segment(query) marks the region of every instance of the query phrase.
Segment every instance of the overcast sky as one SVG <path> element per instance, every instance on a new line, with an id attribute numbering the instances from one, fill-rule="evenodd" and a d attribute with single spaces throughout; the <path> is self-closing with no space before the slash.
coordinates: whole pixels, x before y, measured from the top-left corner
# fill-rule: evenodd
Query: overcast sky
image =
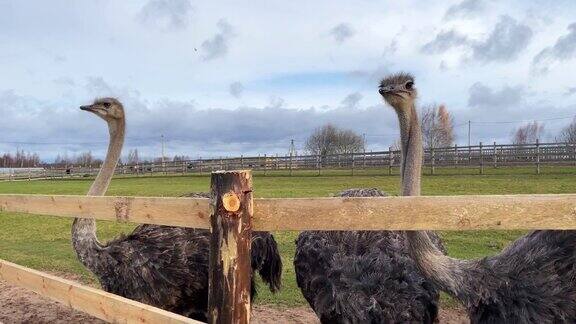
<path id="1" fill-rule="evenodd" d="M 0 151 L 14 151 L 17 147 L 38 152 L 47 160 L 64 151 L 71 153 L 90 150 L 102 156 L 108 136 L 103 122 L 77 108 L 99 96 L 117 96 L 126 106 L 129 130 L 126 149 L 137 148 L 147 156 L 160 155 L 160 134 L 167 138 L 167 153 L 206 157 L 243 154 L 286 153 L 292 138 L 300 150 L 308 133 L 327 122 L 366 134 L 370 150 L 387 148 L 397 138 L 397 122 L 392 110 L 383 104 L 377 92 L 378 79 L 390 72 L 403 71 L 414 73 L 420 96 L 418 104 L 445 103 L 454 116 L 459 144 L 467 143 L 467 120 L 472 120 L 472 142 L 508 142 L 513 129 L 528 120 L 544 120 L 548 138 L 552 138 L 576 113 L 576 1 L 506 1 L 484 0 L 446 1 L 201 1 L 173 0 L 123 1 L 0 1 Z"/>

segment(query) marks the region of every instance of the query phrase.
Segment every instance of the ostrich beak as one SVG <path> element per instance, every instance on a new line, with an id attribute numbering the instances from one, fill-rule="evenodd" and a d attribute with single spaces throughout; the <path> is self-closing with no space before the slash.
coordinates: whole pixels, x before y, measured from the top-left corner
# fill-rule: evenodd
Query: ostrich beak
<path id="1" fill-rule="evenodd" d="M 86 111 L 93 112 L 94 110 L 94 109 L 93 105 L 83 105 L 85 106 L 80 106 L 80 108 L 81 110 Z"/>
<path id="2" fill-rule="evenodd" d="M 382 95 L 384 95 L 394 93 L 395 89 L 393 86 L 387 86 L 379 89 L 379 93 Z"/>

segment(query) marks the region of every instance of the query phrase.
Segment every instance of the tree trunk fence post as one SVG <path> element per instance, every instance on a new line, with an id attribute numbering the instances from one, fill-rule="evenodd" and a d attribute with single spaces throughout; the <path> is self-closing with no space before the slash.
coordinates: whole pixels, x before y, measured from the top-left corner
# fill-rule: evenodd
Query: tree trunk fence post
<path id="1" fill-rule="evenodd" d="M 540 174 L 540 146 L 539 139 L 536 139 L 536 173 L 539 174 Z"/>
<path id="2" fill-rule="evenodd" d="M 493 166 L 496 170 L 497 166 L 497 146 L 496 141 L 494 141 L 493 148 Z"/>
<path id="3" fill-rule="evenodd" d="M 394 159 L 394 154 L 392 148 L 393 147 L 389 147 L 389 160 L 388 175 L 392 175 L 392 170 Z"/>
<path id="4" fill-rule="evenodd" d="M 431 162 L 431 175 L 434 175 L 435 173 L 435 151 L 433 147 L 430 148 Z"/>
<path id="5" fill-rule="evenodd" d="M 481 176 L 484 172 L 483 150 L 483 146 L 482 142 L 479 142 L 479 158 L 480 172 Z"/>
<path id="6" fill-rule="evenodd" d="M 246 324 L 250 323 L 251 261 L 251 250 L 253 205 L 252 188 L 252 175 L 250 170 L 243 171 L 223 171 L 213 172 L 211 176 L 211 214 L 210 218 L 211 224 L 210 252 L 209 263 L 210 268 L 209 274 L 208 323 L 231 323 Z"/>

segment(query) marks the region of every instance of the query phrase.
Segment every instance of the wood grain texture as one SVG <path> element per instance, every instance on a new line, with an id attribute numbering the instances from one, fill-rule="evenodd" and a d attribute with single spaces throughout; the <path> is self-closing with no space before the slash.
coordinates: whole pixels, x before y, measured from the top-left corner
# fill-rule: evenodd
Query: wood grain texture
<path id="1" fill-rule="evenodd" d="M 209 300 L 208 307 L 209 323 L 234 324 L 249 324 L 251 308 L 250 304 L 251 276 L 251 248 L 253 207 L 251 171 L 229 171 L 227 172 L 213 172 L 211 180 L 211 232 L 210 247 Z"/>
<path id="2" fill-rule="evenodd" d="M 126 222 L 204 228 L 209 228 L 209 200 L 204 198 L 166 198 L 132 197 L 104 197 L 70 196 L 28 195 L 0 195 L 0 211 L 18 212 L 45 215 L 88 218 Z"/>
<path id="3" fill-rule="evenodd" d="M 287 199 L 256 199 L 253 224 L 254 229 L 270 231 L 279 230 L 481 230 L 494 229 L 498 230 L 525 229 L 576 229 L 576 193 L 562 195 L 508 195 L 408 197 L 360 198 L 319 198 Z"/>
<path id="4" fill-rule="evenodd" d="M 97 289 L 79 284 L 75 282 L 44 273 L 2 260 L 0 260 L 0 278 L 12 284 L 35 291 L 41 295 L 57 301 L 77 310 L 82 311 L 111 323 L 202 323 L 197 321 L 169 312 Z"/>
<path id="5" fill-rule="evenodd" d="M 556 195 L 490 195 L 365 198 L 272 198 L 254 199 L 253 229 L 265 231 L 284 230 L 432 230 L 539 229 L 576 229 L 576 194 L 560 194 Z M 209 228 L 209 200 L 201 198 L 154 198 L 13 195 L 0 195 L 0 211 L 7 211 L 70 217 L 81 217 L 200 228 Z"/>

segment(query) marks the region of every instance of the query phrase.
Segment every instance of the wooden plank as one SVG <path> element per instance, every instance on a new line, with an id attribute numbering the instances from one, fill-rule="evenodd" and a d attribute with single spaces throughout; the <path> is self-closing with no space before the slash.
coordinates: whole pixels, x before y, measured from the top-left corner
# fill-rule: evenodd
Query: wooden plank
<path id="1" fill-rule="evenodd" d="M 0 260 L 0 278 L 12 284 L 25 288 L 69 306 L 74 309 L 79 310 L 111 323 L 202 323 L 152 306 L 144 304 L 71 281 L 38 271 L 26 268 L 8 261 Z"/>
<path id="2" fill-rule="evenodd" d="M 576 194 L 561 194 L 557 195 L 494 195 L 395 197 L 375 198 L 274 198 L 254 199 L 254 212 L 253 230 L 376 230 L 380 229 L 399 230 L 468 230 L 493 229 L 576 229 Z M 209 228 L 209 200 L 200 198 L 155 198 L 13 195 L 0 195 L 0 211 L 9 211 L 69 217 L 81 217 L 200 228 Z"/>
<path id="3" fill-rule="evenodd" d="M 209 323 L 227 323 L 246 324 L 250 323 L 251 262 L 252 219 L 253 215 L 252 180 L 251 171 L 241 171 L 213 172 L 211 179 L 211 230 L 209 268 L 209 301 L 208 305 Z"/>
<path id="4" fill-rule="evenodd" d="M 576 194 L 565 194 L 561 195 L 510 195 L 403 197 L 365 198 L 333 198 L 255 199 L 254 229 L 270 231 L 279 230 L 430 230 L 543 229 L 576 229 Z"/>
<path id="5" fill-rule="evenodd" d="M 209 228 L 209 200 L 204 198 L 180 198 L 114 197 L 61 196 L 37 195 L 0 195 L 0 211 L 18 212 L 43 215 L 89 218 L 127 222 L 191 227 L 198 228 Z"/>

